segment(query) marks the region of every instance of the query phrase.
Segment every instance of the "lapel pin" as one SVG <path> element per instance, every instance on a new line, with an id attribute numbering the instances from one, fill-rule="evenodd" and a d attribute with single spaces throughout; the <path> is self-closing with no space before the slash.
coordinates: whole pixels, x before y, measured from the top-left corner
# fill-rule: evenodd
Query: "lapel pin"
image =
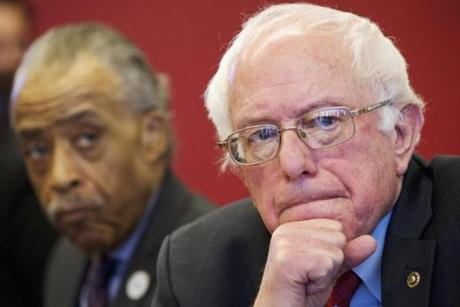
<path id="1" fill-rule="evenodd" d="M 420 272 L 412 271 L 414 272 L 410 272 L 407 278 L 406 282 L 408 287 L 410 288 L 414 288 L 418 286 L 420 282 L 421 277 L 419 273 Z"/>
<path id="2" fill-rule="evenodd" d="M 144 296 L 146 294 L 150 284 L 151 280 L 150 281 L 150 276 L 147 272 L 139 270 L 132 273 L 127 282 L 126 287 L 126 293 L 128 297 L 132 300 L 138 300 Z"/>

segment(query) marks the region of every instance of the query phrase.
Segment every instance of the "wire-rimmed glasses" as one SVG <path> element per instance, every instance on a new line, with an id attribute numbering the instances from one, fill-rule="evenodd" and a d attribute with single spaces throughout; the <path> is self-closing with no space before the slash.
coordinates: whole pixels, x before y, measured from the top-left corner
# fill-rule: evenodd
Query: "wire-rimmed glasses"
<path id="1" fill-rule="evenodd" d="M 325 148 L 340 144 L 352 138 L 355 132 L 355 124 L 353 118 L 359 115 L 370 112 L 387 105 L 391 104 L 391 98 L 378 103 L 354 110 L 341 106 L 324 108 L 307 113 L 300 117 L 296 125 L 292 127 L 282 128 L 272 124 L 266 124 L 250 126 L 243 128 L 233 132 L 224 140 L 218 143 L 219 147 L 224 147 L 226 146 L 231 158 L 236 164 L 243 165 L 256 165 L 274 159 L 278 153 L 281 142 L 281 133 L 288 130 L 296 131 L 300 139 L 313 149 Z"/>

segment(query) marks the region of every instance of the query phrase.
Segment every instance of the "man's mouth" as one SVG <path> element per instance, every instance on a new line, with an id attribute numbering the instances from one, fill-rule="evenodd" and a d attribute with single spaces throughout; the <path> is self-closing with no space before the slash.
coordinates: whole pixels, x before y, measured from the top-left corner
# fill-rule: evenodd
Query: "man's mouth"
<path id="1" fill-rule="evenodd" d="M 281 214 L 284 210 L 288 210 L 295 207 L 309 205 L 309 204 L 314 205 L 315 203 L 328 201 L 337 199 L 338 198 L 347 198 L 346 193 L 334 192 L 324 192 L 320 193 L 314 193 L 316 194 L 311 193 L 310 195 L 301 197 L 294 197 L 285 201 L 283 201 L 280 207 L 280 212 Z"/>
<path id="2" fill-rule="evenodd" d="M 343 207 L 341 203 L 347 200 L 347 197 L 337 194 L 331 194 L 312 198 L 302 201 L 295 201 L 283 206 L 279 212 L 279 219 L 280 225 L 287 222 L 313 219 L 318 218 L 333 218 L 342 211 L 337 206 L 339 205 Z"/>
<path id="3" fill-rule="evenodd" d="M 82 222 L 87 218 L 92 215 L 97 215 L 101 212 L 101 207 L 90 206 L 86 205 L 78 205 L 74 206 L 71 206 L 62 210 L 58 210 L 55 214 L 55 222 L 61 224 L 68 224 Z"/>
<path id="4" fill-rule="evenodd" d="M 74 223 L 79 222 L 90 216 L 95 214 L 99 215 L 103 208 L 103 203 L 102 198 L 98 197 L 84 197 L 72 195 L 65 198 L 57 199 L 53 200 L 49 205 L 46 210 L 48 218 L 53 223 Z"/>

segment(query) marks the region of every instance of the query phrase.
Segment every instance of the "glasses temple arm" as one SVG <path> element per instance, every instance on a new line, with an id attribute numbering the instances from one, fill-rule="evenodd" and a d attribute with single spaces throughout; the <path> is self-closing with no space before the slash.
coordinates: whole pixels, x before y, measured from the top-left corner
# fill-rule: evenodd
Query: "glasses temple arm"
<path id="1" fill-rule="evenodd" d="M 379 108 L 392 103 L 392 100 L 390 99 L 386 99 L 388 100 L 385 100 L 376 104 L 365 107 L 355 110 L 351 111 L 351 114 L 354 116 L 360 115 L 366 113 L 373 111 Z"/>

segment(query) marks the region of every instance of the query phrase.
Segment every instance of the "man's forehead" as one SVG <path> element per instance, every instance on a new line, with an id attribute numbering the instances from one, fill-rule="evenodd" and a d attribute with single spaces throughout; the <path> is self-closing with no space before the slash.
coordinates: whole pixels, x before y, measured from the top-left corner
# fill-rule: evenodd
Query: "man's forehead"
<path id="1" fill-rule="evenodd" d="M 94 89 L 95 91 L 102 92 L 113 93 L 115 88 L 121 83 L 118 74 L 111 68 L 95 56 L 86 52 L 79 52 L 74 59 L 69 63 L 68 59 L 62 60 L 58 59 L 50 63 L 46 62 L 36 64 L 32 63 L 24 73 L 24 82 L 18 93 L 18 99 L 24 101 L 34 100 L 38 97 L 43 98 L 58 96 L 82 88 Z"/>
<path id="2" fill-rule="evenodd" d="M 30 82 L 23 87 L 19 92 L 17 100 L 12 110 L 14 113 L 12 117 L 16 127 L 20 128 L 25 127 L 47 127 L 63 121 L 77 113 L 88 110 L 103 117 L 112 114 L 116 117 L 122 110 L 121 103 L 117 93 L 117 79 L 111 74 L 105 71 L 95 70 L 88 70 L 87 73 L 81 72 L 76 73 L 74 72 L 68 73 L 54 83 Z"/>
<path id="3" fill-rule="evenodd" d="M 291 78 L 298 78 L 298 76 L 293 77 L 290 70 L 286 66 L 286 62 L 294 64 L 299 68 L 304 69 L 306 74 L 310 71 L 312 66 L 316 67 L 320 65 L 325 68 L 323 72 L 327 70 L 333 73 L 337 71 L 341 72 L 351 67 L 353 60 L 350 48 L 344 48 L 346 45 L 343 41 L 333 36 L 327 35 L 298 34 L 278 37 L 267 38 L 266 40 L 258 41 L 250 45 L 243 51 L 235 68 L 236 77 L 247 75 L 257 78 L 259 76 L 273 76 L 275 83 L 282 83 L 287 81 Z"/>
<path id="4" fill-rule="evenodd" d="M 353 75 L 346 63 L 347 58 L 342 56 L 335 51 L 329 48 L 331 43 L 326 40 L 324 46 L 320 44 L 324 39 L 314 39 L 307 42 L 317 42 L 311 46 L 306 42 L 303 36 L 296 36 L 276 40 L 265 44 L 263 49 L 257 48 L 243 56 L 235 71 L 235 77 L 230 96 L 230 110 L 233 118 L 238 117 L 237 122 L 244 117 L 257 117 L 257 113 L 273 112 L 273 110 L 263 110 L 271 106 L 278 105 L 276 112 L 297 116 L 302 112 L 318 107 L 329 105 L 346 105 L 351 106 L 352 102 L 356 100 L 355 96 L 361 95 L 357 90 L 361 81 Z M 321 47 L 327 47 L 323 51 Z M 349 100 L 349 104 L 345 102 Z"/>
<path id="5" fill-rule="evenodd" d="M 58 61 L 48 68 L 47 65 L 40 65 L 34 66 L 27 72 L 20 71 L 17 77 L 17 88 L 15 88 L 14 93 L 17 107 L 26 109 L 35 108 L 46 106 L 45 102 L 49 101 L 51 105 L 56 106 L 69 100 L 81 97 L 90 96 L 102 96 L 111 97 L 115 100 L 120 84 L 120 78 L 114 71 L 105 65 L 101 64 L 92 56 L 83 53 L 78 55 L 76 60 L 71 63 L 70 68 L 63 65 Z"/>
<path id="6" fill-rule="evenodd" d="M 62 102 L 47 101 L 42 103 L 39 108 L 35 108 L 31 105 L 23 107 L 19 106 L 16 111 L 16 128 L 18 131 L 25 130 L 44 129 L 53 126 L 62 126 L 80 122 L 82 121 L 95 122 L 99 122 L 107 116 L 105 113 L 112 112 L 113 109 L 95 104 L 93 99 L 105 99 L 104 97 L 92 96 L 78 96 L 73 98 L 68 97 Z"/>

